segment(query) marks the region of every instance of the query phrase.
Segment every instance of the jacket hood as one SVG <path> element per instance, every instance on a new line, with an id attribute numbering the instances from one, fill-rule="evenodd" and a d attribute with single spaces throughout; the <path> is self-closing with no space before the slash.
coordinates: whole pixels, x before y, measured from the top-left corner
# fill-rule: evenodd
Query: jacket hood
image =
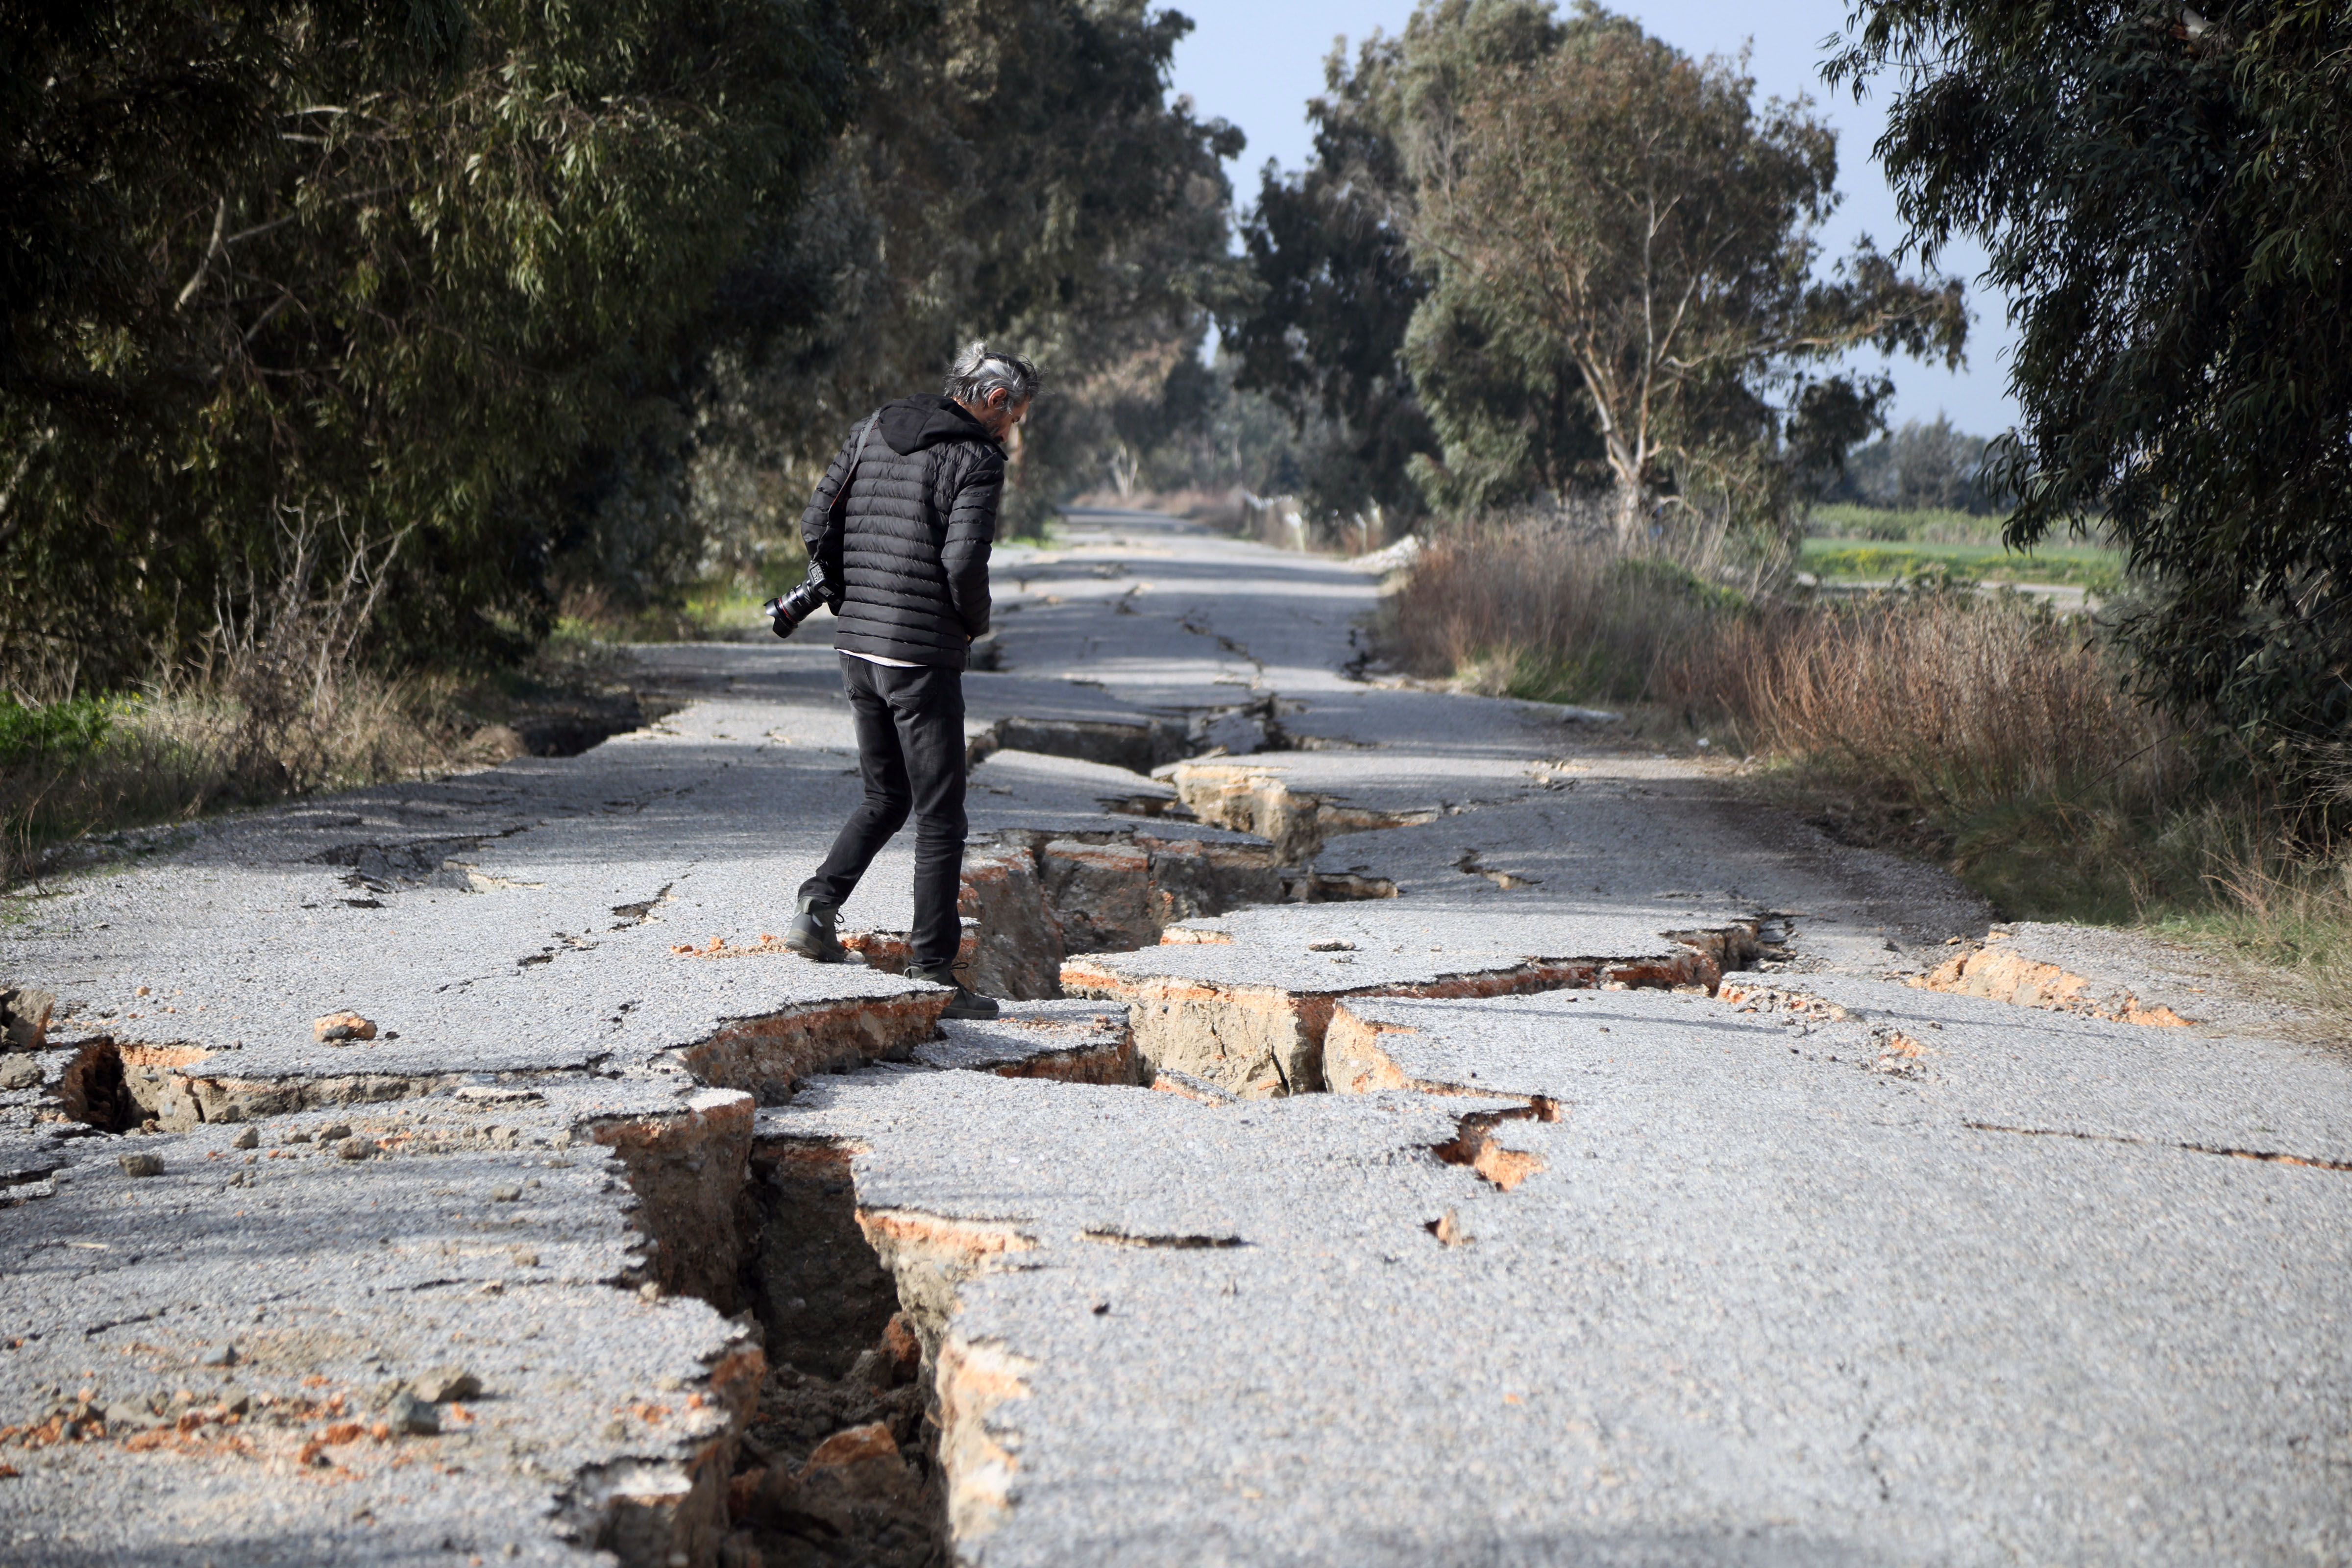
<path id="1" fill-rule="evenodd" d="M 908 456 L 942 443 L 965 440 L 993 442 L 987 430 L 953 399 L 939 395 L 920 395 L 898 399 L 885 405 L 879 413 L 877 432 L 896 454 Z"/>

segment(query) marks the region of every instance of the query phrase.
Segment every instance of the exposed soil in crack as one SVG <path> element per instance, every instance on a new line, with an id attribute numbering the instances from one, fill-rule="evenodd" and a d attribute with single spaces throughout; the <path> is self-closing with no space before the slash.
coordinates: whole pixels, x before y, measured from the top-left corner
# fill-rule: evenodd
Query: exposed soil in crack
<path id="1" fill-rule="evenodd" d="M 741 1289 L 765 1331 L 769 1369 L 730 1485 L 728 1561 L 779 1564 L 870 1564 L 903 1568 L 947 1561 L 945 1489 L 940 1466 L 933 1362 L 899 1302 L 898 1286 L 859 1225 L 849 1150 L 829 1145 L 788 1144 L 755 1154 L 743 1205 L 755 1217 L 742 1256 Z"/>
<path id="2" fill-rule="evenodd" d="M 2189 1026 L 2196 1023 L 2163 1005 L 2145 1005 L 2126 991 L 2104 995 L 2091 980 L 1993 943 L 1961 952 L 1912 984 L 1921 988 L 2085 1016 L 2109 1021 L 2146 1026 Z"/>
<path id="3" fill-rule="evenodd" d="M 1540 885 L 1540 879 L 1507 871 L 1485 865 L 1480 852 L 1475 848 L 1466 848 L 1454 864 L 1456 869 L 1465 874 L 1485 878 L 1500 889 L 1510 890 Z"/>
<path id="4" fill-rule="evenodd" d="M 1177 931 L 1179 923 L 1255 905 L 1345 901 L 1397 897 L 1395 882 L 1362 871 L 1322 872 L 1291 865 L 1272 847 L 1156 837 L 1144 831 L 1059 835 L 1015 829 L 973 844 L 965 856 L 959 907 L 968 924 L 959 967 L 975 990 L 1009 1000 L 1049 1000 L 1062 997 L 1061 965 L 1076 954 L 1131 951 L 1171 941 L 1216 941 L 1216 934 Z M 902 931 L 844 931 L 843 943 L 871 966 L 898 973 L 906 961 L 907 937 Z M 772 941 L 756 949 L 677 949 L 707 956 L 784 950 Z"/>
<path id="5" fill-rule="evenodd" d="M 1505 1121 L 1518 1120 L 1557 1121 L 1561 1114 L 1556 1101 L 1537 1096 L 1527 1109 L 1474 1112 L 1461 1119 L 1455 1138 L 1433 1147 L 1432 1152 L 1444 1163 L 1466 1167 L 1501 1191 L 1511 1191 L 1528 1177 L 1548 1168 L 1542 1157 L 1531 1152 L 1507 1148 L 1496 1136 L 1496 1129 Z"/>
<path id="6" fill-rule="evenodd" d="M 701 1456 L 693 1489 L 658 1520 L 617 1505 L 586 1522 L 585 1534 L 628 1564 L 851 1564 L 916 1568 L 947 1562 L 947 1489 L 940 1461 L 939 1350 L 954 1279 L 913 1268 L 877 1235 L 856 1203 L 850 1148 L 829 1142 L 754 1144 L 751 1099 L 739 1092 L 703 1091 L 678 1110 L 596 1125 L 592 1135 L 621 1156 L 637 1205 L 633 1219 L 650 1246 L 645 1277 L 617 1282 L 696 1297 L 754 1329 L 756 1386 L 730 1403 L 736 1420 Z"/>
<path id="7" fill-rule="evenodd" d="M 1562 989 L 1698 986 L 1713 992 L 1727 971 L 1752 963 L 1758 954 L 1755 927 L 1745 923 L 1720 930 L 1664 932 L 1678 947 L 1672 954 L 1633 961 L 1582 957 L 1541 957 L 1478 963 L 1423 979 L 1349 983 L 1341 979 L 1312 989 L 1240 981 L 1213 982 L 1078 958 L 1064 964 L 1063 984 L 1074 994 L 1127 1003 L 1139 1055 L 1148 1073 L 1190 1075 L 1227 1094 L 1254 1098 L 1381 1088 L 1421 1088 L 1376 1048 L 1372 1032 L 1358 1026 L 1343 1004 L 1355 997 L 1480 998 Z"/>
<path id="8" fill-rule="evenodd" d="M 1436 808 L 1400 812 L 1342 805 L 1326 795 L 1294 789 L 1278 772 L 1244 763 L 1198 762 L 1180 764 L 1170 777 L 1181 801 L 1200 820 L 1267 839 L 1285 865 L 1309 864 L 1328 838 L 1343 834 L 1424 825 L 1441 815 Z"/>
<path id="9" fill-rule="evenodd" d="M 1281 723 L 1286 705 L 1271 693 L 1240 703 L 1188 710 L 1180 716 L 1149 715 L 1122 721 L 1043 720 L 1014 716 L 996 721 L 967 742 L 966 767 L 974 767 L 1000 750 L 1013 750 L 1117 767 L 1146 776 L 1190 759 L 1350 745 L 1311 739 L 1296 742 Z"/>

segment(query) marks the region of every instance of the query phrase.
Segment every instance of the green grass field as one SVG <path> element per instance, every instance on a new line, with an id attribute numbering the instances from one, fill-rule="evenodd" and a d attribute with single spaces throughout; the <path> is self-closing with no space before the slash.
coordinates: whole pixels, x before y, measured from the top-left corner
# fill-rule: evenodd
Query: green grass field
<path id="1" fill-rule="evenodd" d="M 1958 574 L 1990 583 L 2079 585 L 2097 593 L 2112 593 L 2121 585 L 2122 552 L 2090 545 L 2052 545 L 2023 555 L 2007 551 L 1997 540 L 1983 543 L 1868 542 L 1836 538 L 1807 538 L 1801 545 L 1799 568 L 1827 581 L 1887 581 L 1927 568 L 1944 566 Z"/>
<path id="2" fill-rule="evenodd" d="M 1940 509 L 1901 510 L 1846 503 L 1816 505 L 1807 520 L 1807 535 L 1858 541 L 1948 543 L 1999 544 L 2005 517 Z"/>

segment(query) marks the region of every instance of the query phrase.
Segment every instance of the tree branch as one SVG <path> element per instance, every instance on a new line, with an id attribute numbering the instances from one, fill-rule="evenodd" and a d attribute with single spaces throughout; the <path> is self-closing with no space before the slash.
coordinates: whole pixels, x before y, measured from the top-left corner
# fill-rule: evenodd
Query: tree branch
<path id="1" fill-rule="evenodd" d="M 212 264 L 224 249 L 224 234 L 227 197 L 225 193 L 219 199 L 209 241 L 196 270 L 178 295 L 173 307 L 175 311 L 184 308 L 199 290 L 205 280 Z"/>

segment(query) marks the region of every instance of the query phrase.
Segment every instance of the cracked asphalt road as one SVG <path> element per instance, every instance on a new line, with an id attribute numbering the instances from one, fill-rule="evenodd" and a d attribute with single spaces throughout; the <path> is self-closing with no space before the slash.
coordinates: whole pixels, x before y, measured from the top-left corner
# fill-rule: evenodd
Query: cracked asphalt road
<path id="1" fill-rule="evenodd" d="M 1938 873 L 1835 845 L 1748 800 L 1720 768 L 1655 756 L 1553 710 L 1359 679 L 1377 583 L 1344 563 L 1270 552 L 1143 515 L 1096 514 L 999 558 L 998 669 L 968 678 L 979 940 L 1013 898 L 1086 999 L 1022 1005 L 985 1032 L 934 1023 L 942 993 L 877 968 L 809 966 L 769 943 L 856 788 L 835 658 L 818 642 L 646 648 L 646 676 L 687 706 L 579 756 L 307 802 L 206 825 L 27 900 L 5 937 L 7 984 L 57 994 L 37 1079 L 0 1098 L 0 1563 L 749 1562 L 726 1490 L 786 1331 L 737 1288 L 741 1192 L 764 1160 L 845 1157 L 863 1233 L 893 1273 L 931 1380 L 941 1552 L 967 1563 L 2352 1563 L 2352 1075 L 2341 1047 L 2265 1037 L 2275 1019 L 2177 952 L 2059 927 L 1990 932 L 1984 909 Z M 483 1385 L 427 1435 L 388 1427 L 385 1386 L 459 1363 Z M 844 915 L 878 944 L 908 923 L 908 851 L 893 847 Z M 372 1042 L 318 1044 L 310 1020 L 346 1008 L 377 1024 Z M 2124 994 L 2195 1021 L 2156 1028 L 2092 1016 Z M 1144 945 L 1090 955 L 1071 943 L 1108 931 Z M 1954 955 L 1999 956 L 1957 995 Z"/>

